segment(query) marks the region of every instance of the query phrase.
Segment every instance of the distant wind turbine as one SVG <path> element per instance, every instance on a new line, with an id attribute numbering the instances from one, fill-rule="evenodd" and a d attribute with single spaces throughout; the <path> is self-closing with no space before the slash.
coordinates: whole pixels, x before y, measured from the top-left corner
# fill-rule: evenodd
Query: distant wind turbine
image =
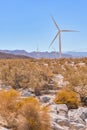
<path id="1" fill-rule="evenodd" d="M 39 55 L 39 46 L 37 45 L 36 53 L 37 55 L 37 59 L 40 58 Z"/>
<path id="2" fill-rule="evenodd" d="M 78 32 L 80 31 L 72 30 L 60 30 L 59 26 L 58 25 L 53 17 L 52 15 L 51 17 L 55 25 L 58 30 L 58 31 L 51 43 L 49 47 L 49 49 L 57 37 L 59 37 L 59 57 L 61 58 L 62 57 L 61 44 L 61 33 L 64 32 Z"/>

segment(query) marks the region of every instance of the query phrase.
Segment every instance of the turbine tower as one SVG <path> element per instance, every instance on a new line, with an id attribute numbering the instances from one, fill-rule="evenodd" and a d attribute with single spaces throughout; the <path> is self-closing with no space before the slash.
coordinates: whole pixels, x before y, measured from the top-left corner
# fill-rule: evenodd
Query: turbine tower
<path id="1" fill-rule="evenodd" d="M 61 43 L 61 33 L 64 32 L 78 32 L 80 31 L 72 30 L 60 30 L 59 26 L 58 25 L 52 15 L 51 17 L 55 25 L 58 30 L 58 31 L 51 43 L 49 47 L 50 49 L 50 47 L 58 36 L 59 40 L 59 58 L 63 57 L 62 56 Z"/>

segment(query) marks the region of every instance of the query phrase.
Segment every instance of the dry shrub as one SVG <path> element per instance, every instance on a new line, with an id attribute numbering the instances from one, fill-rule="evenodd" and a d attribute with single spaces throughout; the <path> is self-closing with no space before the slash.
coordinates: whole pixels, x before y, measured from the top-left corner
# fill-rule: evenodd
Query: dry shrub
<path id="1" fill-rule="evenodd" d="M 50 121 L 49 116 L 47 112 L 47 109 L 45 108 L 41 108 L 40 104 L 39 103 L 35 98 L 31 97 L 23 99 L 21 99 L 19 98 L 19 94 L 14 90 L 10 90 L 8 91 L 0 91 L 0 115 L 7 121 L 8 125 L 7 127 L 12 129 L 15 130 L 51 130 L 50 125 Z"/>
<path id="2" fill-rule="evenodd" d="M 3 83 L 3 84 L 12 86 L 14 89 L 21 88 L 26 88 L 31 87 L 31 88 L 40 90 L 44 88 L 43 87 L 47 84 L 48 84 L 49 81 L 51 76 L 52 76 L 52 72 L 50 68 L 48 68 L 50 67 L 45 65 L 45 61 L 43 60 L 36 60 L 38 61 L 32 60 L 33 61 L 29 60 L 23 59 L 24 60 L 20 59 L 15 60 L 17 59 L 11 59 L 9 60 L 1 60 L 0 63 L 0 79 Z"/>
<path id="3" fill-rule="evenodd" d="M 0 93 L 0 114 L 2 111 L 2 115 L 3 114 L 7 113 L 7 111 L 14 111 L 16 105 L 16 101 L 14 100 L 17 100 L 18 94 L 19 93 L 15 90 L 12 89 L 8 91 L 1 90 Z"/>
<path id="4" fill-rule="evenodd" d="M 50 125 L 50 121 L 49 117 L 47 113 L 47 109 L 43 108 L 41 108 L 37 100 L 31 97 L 26 99 L 25 99 L 18 103 L 19 109 L 19 114 L 26 118 L 26 121 L 28 130 L 51 130 Z"/>
<path id="5" fill-rule="evenodd" d="M 76 93 L 70 90 L 60 90 L 57 94 L 54 100 L 55 103 L 58 104 L 66 104 L 70 110 L 71 109 L 78 108 L 79 102 L 78 98 Z"/>

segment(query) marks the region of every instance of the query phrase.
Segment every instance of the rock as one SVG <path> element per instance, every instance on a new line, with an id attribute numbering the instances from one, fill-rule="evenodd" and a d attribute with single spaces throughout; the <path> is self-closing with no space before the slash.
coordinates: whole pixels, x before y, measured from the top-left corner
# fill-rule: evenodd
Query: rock
<path id="1" fill-rule="evenodd" d="M 70 125 L 69 119 L 63 116 L 58 115 L 57 118 L 57 119 L 56 123 L 60 125 L 61 126 L 65 126 L 69 127 L 69 123 Z"/>
<path id="2" fill-rule="evenodd" d="M 62 126 L 65 127 L 65 125 L 68 129 L 69 125 L 69 121 L 66 115 L 67 115 L 68 109 L 66 105 L 64 104 L 57 105 L 55 104 L 53 105 L 51 105 L 50 108 L 49 115 L 50 113 L 51 121 L 55 123 L 56 123 L 62 127 Z M 56 127 L 56 129 L 57 129 L 57 128 Z"/>
<path id="3" fill-rule="evenodd" d="M 49 112 L 50 114 L 55 113 L 57 114 L 57 105 L 53 104 L 49 107 Z"/>
<path id="4" fill-rule="evenodd" d="M 23 97 L 27 97 L 31 96 L 31 93 L 29 92 L 24 91 L 26 92 L 22 92 L 21 96 Z"/>
<path id="5" fill-rule="evenodd" d="M 85 120 L 86 125 L 87 127 L 87 117 Z"/>
<path id="6" fill-rule="evenodd" d="M 21 97 L 25 97 L 34 96 L 34 94 L 33 94 L 26 89 L 24 90 L 20 90 L 20 93 Z"/>
<path id="7" fill-rule="evenodd" d="M 53 81 L 57 84 L 58 87 L 62 87 L 63 85 L 63 79 L 64 77 L 60 74 L 58 74 L 53 77 Z"/>
<path id="8" fill-rule="evenodd" d="M 45 96 L 40 96 L 39 98 L 40 102 L 45 103 L 46 103 L 53 99 L 53 96 L 47 95 L 43 95 Z"/>
<path id="9" fill-rule="evenodd" d="M 13 88 L 11 86 L 7 86 L 3 84 L 4 85 L 0 85 L 0 90 L 9 90 Z"/>
<path id="10" fill-rule="evenodd" d="M 54 105 L 53 103 L 50 107 L 50 110 L 48 111 L 52 112 L 56 111 L 56 113 L 60 115 L 64 115 L 65 116 L 68 112 L 68 108 L 66 104 L 58 104 L 58 105 L 54 103 Z"/>
<path id="11" fill-rule="evenodd" d="M 79 65 L 81 67 L 85 66 L 86 64 L 82 62 L 81 62 L 76 65 Z"/>
<path id="12" fill-rule="evenodd" d="M 52 121 L 54 122 L 57 123 L 58 117 L 59 116 L 55 113 L 50 113 L 51 122 Z"/>
<path id="13" fill-rule="evenodd" d="M 81 107 L 77 108 L 79 109 L 74 109 L 68 110 L 67 106 L 64 104 L 58 104 L 58 105 L 54 103 L 55 104 L 51 104 L 49 108 L 49 114 L 51 119 L 52 125 L 53 130 L 87 130 L 87 108 Z"/>
<path id="14" fill-rule="evenodd" d="M 87 117 L 87 108 L 81 107 L 77 109 L 75 109 L 69 110 L 68 115 L 70 121 L 73 122 L 84 124 L 86 124 L 85 120 Z"/>
<path id="15" fill-rule="evenodd" d="M 85 125 L 74 122 L 71 122 L 70 125 L 70 130 L 85 130 L 86 126 L 85 128 Z"/>
<path id="16" fill-rule="evenodd" d="M 63 126 L 63 129 L 66 130 L 70 130 L 69 127 Z"/>
<path id="17" fill-rule="evenodd" d="M 82 120 L 83 120 L 87 119 L 87 108 L 83 107 L 80 107 L 78 110 L 79 115 Z"/>
<path id="18" fill-rule="evenodd" d="M 52 130 L 67 130 L 65 129 L 56 123 L 55 122 L 51 122 L 52 126 Z"/>
<path id="19" fill-rule="evenodd" d="M 82 119 L 81 119 L 77 113 L 77 110 L 71 110 L 68 112 L 68 116 L 70 121 L 71 122 L 84 123 Z"/>
<path id="20" fill-rule="evenodd" d="M 57 107 L 57 113 L 60 115 L 67 116 L 68 112 L 68 108 L 66 104 L 58 104 Z"/>
<path id="21" fill-rule="evenodd" d="M 54 75 L 54 77 L 52 79 L 56 84 L 58 88 L 62 88 L 64 86 L 68 85 L 70 83 L 68 81 L 64 81 L 64 77 L 60 74 L 58 74 Z"/>

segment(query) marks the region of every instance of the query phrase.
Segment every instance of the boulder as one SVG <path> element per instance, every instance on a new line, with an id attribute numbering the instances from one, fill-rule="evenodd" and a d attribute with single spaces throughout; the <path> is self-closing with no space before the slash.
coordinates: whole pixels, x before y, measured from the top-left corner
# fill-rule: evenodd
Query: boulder
<path id="1" fill-rule="evenodd" d="M 60 110 L 61 107 L 60 106 L 58 107 L 57 105 L 52 105 L 51 108 L 49 115 L 50 114 L 51 121 L 56 123 L 61 126 L 64 126 L 69 127 L 69 121 L 66 115 L 67 114 L 62 114 L 62 109 L 61 112 L 59 111 L 60 112 L 60 113 L 61 114 L 57 113 L 57 106 L 58 108 L 58 110 Z M 66 106 L 65 112 L 66 111 L 68 111 Z M 63 105 L 65 105 L 64 103 Z"/>
<path id="2" fill-rule="evenodd" d="M 87 108 L 81 107 L 77 109 L 75 109 L 69 110 L 68 115 L 70 121 L 73 122 L 84 124 L 86 124 L 85 119 L 87 119 Z"/>

